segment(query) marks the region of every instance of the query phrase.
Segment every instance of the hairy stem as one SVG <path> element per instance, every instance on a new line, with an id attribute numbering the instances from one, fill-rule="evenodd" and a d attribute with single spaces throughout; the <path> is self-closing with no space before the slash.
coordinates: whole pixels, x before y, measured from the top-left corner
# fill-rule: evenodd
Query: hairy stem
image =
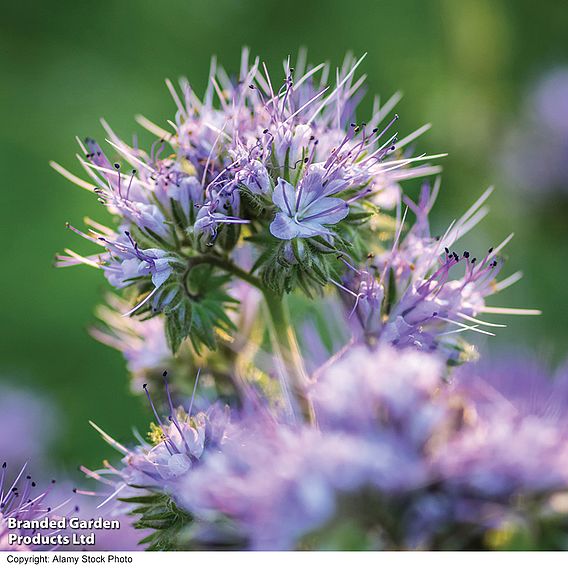
<path id="1" fill-rule="evenodd" d="M 187 262 L 187 267 L 182 276 L 182 282 L 186 282 L 189 272 L 195 267 L 204 264 L 209 264 L 217 267 L 230 273 L 260 290 L 263 290 L 260 280 L 256 277 L 243 269 L 229 260 L 218 256 L 210 255 L 200 255 L 198 256 L 190 257 Z"/>
<path id="2" fill-rule="evenodd" d="M 289 380 L 283 387 L 284 395 L 292 398 L 291 404 L 294 408 L 294 401 L 305 418 L 313 423 L 315 419 L 313 407 L 307 393 L 307 389 L 309 381 L 305 368 L 295 333 L 290 321 L 288 309 L 283 297 L 263 288 L 263 293 L 268 316 L 269 329 L 275 354 L 279 359 L 283 367 L 282 371 Z"/>
<path id="3" fill-rule="evenodd" d="M 209 255 L 200 255 L 188 259 L 187 267 L 182 277 L 185 289 L 188 274 L 193 268 L 202 264 L 210 264 L 228 272 L 262 291 L 267 310 L 268 322 L 273 350 L 282 367 L 281 371 L 286 380 L 282 386 L 283 394 L 294 411 L 300 410 L 304 418 L 314 423 L 315 419 L 313 407 L 307 394 L 307 389 L 309 380 L 306 372 L 294 329 L 291 324 L 287 305 L 283 297 L 265 288 L 259 279 L 232 262 L 219 256 Z M 189 289 L 185 292 L 189 294 Z"/>

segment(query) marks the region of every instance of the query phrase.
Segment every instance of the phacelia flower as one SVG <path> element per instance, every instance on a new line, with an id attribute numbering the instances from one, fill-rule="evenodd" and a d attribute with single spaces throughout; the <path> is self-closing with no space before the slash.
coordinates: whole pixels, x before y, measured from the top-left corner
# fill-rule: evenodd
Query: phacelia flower
<path id="1" fill-rule="evenodd" d="M 402 236 L 404 219 L 400 221 L 391 251 L 379 253 L 365 269 L 350 268 L 339 287 L 345 294 L 351 313 L 356 313 L 366 337 L 380 339 L 398 347 L 414 346 L 427 351 L 444 350 L 449 358 L 459 360 L 465 348 L 456 335 L 467 330 L 493 336 L 486 328 L 502 327 L 502 325 L 478 319 L 482 313 L 536 315 L 539 310 L 501 308 L 487 306 L 484 299 L 515 283 L 523 275 L 518 272 L 500 281 L 496 278 L 503 264 L 498 255 L 510 240 L 512 235 L 478 259 L 468 251 L 459 254 L 453 250 L 458 240 L 473 228 L 488 212 L 484 205 L 492 189 L 485 192 L 463 216 L 451 225 L 442 237 L 434 237 L 430 234 L 428 215 L 434 203 L 439 187 L 437 183 L 432 193 L 428 185 L 424 185 L 417 205 L 405 197 L 406 203 L 416 216 L 415 224 Z M 457 272 L 461 266 L 462 276 Z"/>
<path id="2" fill-rule="evenodd" d="M 221 443 L 228 418 L 227 411 L 218 405 L 213 406 L 206 412 L 192 413 L 195 392 L 198 383 L 196 379 L 193 395 L 187 412 L 182 408 L 175 408 L 167 382 L 165 387 L 169 406 L 169 415 L 166 419 L 161 418 L 148 391 L 147 385 L 143 386 L 156 419 L 149 434 L 149 442 L 140 437 L 138 446 L 131 450 L 115 440 L 93 423 L 95 428 L 110 445 L 124 455 L 121 469 L 108 465 L 102 470 L 92 471 L 84 467 L 82 469 L 87 475 L 110 485 L 113 490 L 109 495 L 105 495 L 104 504 L 119 496 L 123 497 L 132 494 L 131 486 L 135 486 L 139 494 L 140 490 L 161 491 L 170 494 L 182 478 L 199 463 L 204 451 L 214 449 Z"/>
<path id="3" fill-rule="evenodd" d="M 565 194 L 568 183 L 568 168 L 565 157 L 568 151 L 568 123 L 567 117 L 568 83 L 568 68 L 558 67 L 549 70 L 531 86 L 525 96 L 525 101 L 520 113 L 515 113 L 516 118 L 506 134 L 502 150 L 502 159 L 508 179 L 512 187 L 523 192 L 523 201 L 530 202 L 532 206 L 555 194 L 560 195 Z"/>
<path id="4" fill-rule="evenodd" d="M 400 353 L 386 348 L 376 354 L 361 346 L 325 371 L 315 388 L 314 402 L 320 426 L 319 430 L 303 425 L 293 426 L 279 423 L 264 415 L 235 420 L 229 428 L 220 452 L 208 455 L 202 466 L 187 476 L 178 490 L 180 502 L 200 520 L 213 522 L 224 516 L 238 523 L 251 549 L 285 549 L 295 547 L 302 537 L 322 526 L 340 511 L 342 495 L 359 493 L 368 488 L 391 497 L 422 489 L 434 478 L 429 457 L 436 444 L 441 443 L 455 413 L 441 396 L 437 401 L 434 393 L 440 385 L 441 362 L 435 359 L 413 351 Z"/>
<path id="5" fill-rule="evenodd" d="M 31 461 L 35 464 L 43 464 L 49 449 L 60 433 L 60 422 L 58 418 L 55 404 L 49 397 L 35 390 L 12 386 L 2 380 L 0 384 L 2 395 L 0 399 L 0 431 L 6 433 L 0 437 L 0 457 L 14 467 L 22 467 L 26 462 Z M 9 432 L 18 432 L 17 436 L 8 435 Z"/>
<path id="6" fill-rule="evenodd" d="M 48 506 L 45 501 L 51 489 L 37 491 L 37 484 L 26 471 L 27 464 L 23 466 L 10 484 L 7 478 L 7 462 L 4 462 L 0 469 L 0 551 L 16 551 L 47 550 L 54 549 L 64 542 L 56 529 L 42 534 L 35 529 L 26 527 L 28 521 L 39 521 L 46 518 L 56 518 L 67 513 L 73 507 L 67 507 L 71 501 L 70 497 L 52 507 Z"/>
<path id="7" fill-rule="evenodd" d="M 525 371 L 527 382 L 507 400 L 498 382 L 496 387 L 477 377 L 469 366 L 459 373 L 453 385 L 446 382 L 444 360 L 412 349 L 398 350 L 384 346 L 373 350 L 359 345 L 322 371 L 312 393 L 319 427 L 283 424 L 268 415 L 246 416 L 231 422 L 220 451 L 208 454 L 199 468 L 191 471 L 177 488 L 177 502 L 191 512 L 197 523 L 211 523 L 220 531 L 227 521 L 236 523 L 243 547 L 255 549 L 285 549 L 316 542 L 322 527 L 347 520 L 365 532 L 377 532 L 385 547 L 428 547 L 455 537 L 456 526 L 472 535 L 495 529 L 516 516 L 518 521 L 528 514 L 547 515 L 550 497 L 567 489 L 565 423 L 554 411 L 552 420 L 548 402 L 538 410 L 529 402 L 530 411 L 522 410 L 545 378 Z M 565 392 L 565 381 L 542 385 L 545 392 Z M 534 509 L 514 510 L 511 503 L 518 499 L 536 504 Z M 514 369 L 505 366 L 497 373 L 505 377 L 500 384 L 512 383 Z M 542 495 L 549 495 L 542 505 Z"/>
<path id="8" fill-rule="evenodd" d="M 181 94 L 168 80 L 167 84 L 177 108 L 172 133 L 141 117 L 139 122 L 159 138 L 148 151 L 125 144 L 103 120 L 109 143 L 108 153 L 90 137 L 80 144 L 83 155 L 78 158 L 91 180 L 85 182 L 56 163 L 54 168 L 82 188 L 92 191 L 119 223 L 115 230 L 89 220 L 86 233 L 72 227 L 77 234 L 106 249 L 104 253 L 85 256 L 69 250 L 59 258 L 59 266 L 86 264 L 101 268 L 114 288 L 135 288 L 137 300 L 127 314 L 167 315 L 170 344 L 175 351 L 185 336 L 212 349 L 215 343 L 204 322 L 211 320 L 215 329 L 223 331 L 229 302 L 225 301 L 223 278 L 215 280 L 214 300 L 192 292 L 191 274 L 196 263 L 213 265 L 215 273 L 229 273 L 245 239 L 254 246 L 254 259 L 249 276 L 275 289 L 291 289 L 295 278 L 326 284 L 320 275 L 329 273 L 334 254 L 354 245 L 345 233 L 367 222 L 381 202 L 381 195 L 404 179 L 436 173 L 438 166 L 409 167 L 432 156 L 408 157 L 404 147 L 424 131 L 423 127 L 399 142 L 391 131 L 398 117 L 387 120 L 397 100 L 396 96 L 381 107 L 376 100 L 368 123 L 355 123 L 355 109 L 362 95 L 364 80 L 354 76 L 362 61 L 347 57 L 333 84 L 327 84 L 330 71 L 328 65 L 307 66 L 301 57 L 295 70 L 287 60 L 283 85 L 277 89 L 258 57 L 250 63 L 248 51 L 244 49 L 238 80 L 233 80 L 213 62 L 209 85 L 201 101 L 185 80 L 180 82 Z M 272 270 L 287 263 L 287 271 L 279 279 L 270 275 Z"/>
<path id="9" fill-rule="evenodd" d="M 172 274 L 172 263 L 174 257 L 161 249 L 155 248 L 141 249 L 128 230 L 121 235 L 93 223 L 92 227 L 87 234 L 69 225 L 73 231 L 90 241 L 106 248 L 108 252 L 90 257 L 83 257 L 67 249 L 67 255 L 59 255 L 58 260 L 58 266 L 70 266 L 84 263 L 102 269 L 110 284 L 120 289 L 129 286 L 145 277 L 149 276 L 156 292 Z M 150 295 L 145 300 L 149 300 Z"/>
<path id="10" fill-rule="evenodd" d="M 349 211 L 348 205 L 344 200 L 332 196 L 345 188 L 346 184 L 341 180 L 324 185 L 323 172 L 314 171 L 307 175 L 302 181 L 297 190 L 289 183 L 279 177 L 272 199 L 279 211 L 270 226 L 271 233 L 276 237 L 283 240 L 288 240 L 298 237 L 304 238 L 330 234 L 324 225 L 334 225 L 346 217 Z"/>
<path id="11" fill-rule="evenodd" d="M 444 473 L 462 492 L 474 491 L 483 496 L 502 498 L 530 493 L 552 494 L 568 487 L 568 445 L 566 441 L 568 397 L 568 375 L 566 365 L 551 378 L 543 365 L 525 356 L 512 359 L 502 359 L 490 365 L 481 363 L 461 369 L 456 380 L 456 390 L 462 390 L 474 404 L 478 418 L 476 427 L 459 433 L 439 459 Z"/>

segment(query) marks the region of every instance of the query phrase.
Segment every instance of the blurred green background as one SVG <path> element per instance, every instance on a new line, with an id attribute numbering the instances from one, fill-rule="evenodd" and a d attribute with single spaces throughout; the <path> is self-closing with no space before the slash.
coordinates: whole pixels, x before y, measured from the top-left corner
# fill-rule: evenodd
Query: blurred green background
<path id="1" fill-rule="evenodd" d="M 95 197 L 71 185 L 47 166 L 52 158 L 77 172 L 75 135 L 103 138 L 98 119 L 103 115 L 124 138 L 139 130 L 132 117 L 139 112 L 162 124 L 175 110 L 162 80 L 187 75 L 198 92 L 204 89 L 212 53 L 231 71 L 237 71 L 241 46 L 248 45 L 278 75 L 283 57 L 306 45 L 310 60 L 340 63 L 346 50 L 369 53 L 362 70 L 369 75 L 368 91 L 387 97 L 397 90 L 405 92 L 399 108 L 401 134 L 431 121 L 434 128 L 418 142 L 417 151 L 445 152 L 443 189 L 435 217 L 440 230 L 471 204 L 486 186 L 496 182 L 490 218 L 483 223 L 470 246 L 481 251 L 514 231 L 507 274 L 522 268 L 526 277 L 498 300 L 500 305 L 543 308 L 541 318 L 510 318 L 510 324 L 491 344 L 491 348 L 520 344 L 555 362 L 565 357 L 568 317 L 565 296 L 568 252 L 567 199 L 561 196 L 528 202 L 505 180 L 499 150 L 505 129 L 517 118 L 528 86 L 548 69 L 568 63 L 568 6 L 565 0 L 407 0 L 249 1 L 125 0 L 93 2 L 24 0 L 3 5 L 0 21 L 1 205 L 4 252 L 2 271 L 1 381 L 32 386 L 50 394 L 58 404 L 60 421 L 67 432 L 52 449 L 56 465 L 71 470 L 80 462 L 92 466 L 113 453 L 86 423 L 91 418 L 120 439 L 128 439 L 131 424 L 143 428 L 148 416 L 145 405 L 128 394 L 126 370 L 121 355 L 93 341 L 85 331 L 106 287 L 101 274 L 87 268 L 56 270 L 51 266 L 55 251 L 84 244 L 64 228 L 65 220 L 79 224 L 85 215 L 105 220 Z M 0 436 L 18 436 L 18 432 L 2 432 Z M 362 110 L 371 107 L 367 96 Z"/>

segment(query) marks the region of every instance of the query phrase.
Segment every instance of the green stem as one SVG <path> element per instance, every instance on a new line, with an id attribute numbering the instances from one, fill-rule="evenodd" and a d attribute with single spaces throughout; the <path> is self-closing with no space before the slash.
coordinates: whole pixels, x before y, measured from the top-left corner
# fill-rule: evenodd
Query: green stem
<path id="1" fill-rule="evenodd" d="M 309 381 L 305 368 L 293 326 L 291 324 L 287 305 L 283 297 L 265 288 L 259 279 L 230 261 L 221 257 L 210 255 L 202 255 L 189 258 L 187 267 L 182 278 L 186 291 L 189 295 L 186 283 L 187 277 L 192 268 L 202 264 L 210 264 L 230 273 L 260 290 L 263 294 L 267 310 L 268 322 L 273 350 L 283 367 L 283 371 L 289 380 L 282 386 L 283 394 L 288 398 L 292 398 L 291 404 L 297 403 L 304 417 L 311 422 L 315 422 L 313 407 L 307 394 L 307 389 Z"/>
<path id="2" fill-rule="evenodd" d="M 210 255 L 201 255 L 190 257 L 187 262 L 187 267 L 182 277 L 182 281 L 185 282 L 190 271 L 196 266 L 204 264 L 209 264 L 217 267 L 230 273 L 262 291 L 262 286 L 259 279 L 230 261 L 221 257 Z"/>
<path id="3" fill-rule="evenodd" d="M 291 324 L 287 305 L 283 297 L 263 288 L 263 293 L 268 315 L 269 325 L 273 348 L 283 365 L 283 369 L 289 380 L 288 384 L 283 385 L 284 395 L 292 394 L 293 398 L 299 406 L 304 418 L 313 423 L 315 419 L 312 404 L 307 394 L 307 390 L 309 382 L 308 375 L 304 367 L 300 350 L 294 330 Z M 291 387 L 292 393 L 288 392 Z"/>

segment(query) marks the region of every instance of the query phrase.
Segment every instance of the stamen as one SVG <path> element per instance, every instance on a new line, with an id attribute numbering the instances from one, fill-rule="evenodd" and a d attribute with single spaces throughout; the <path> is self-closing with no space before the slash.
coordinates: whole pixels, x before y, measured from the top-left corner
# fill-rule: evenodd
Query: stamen
<path id="1" fill-rule="evenodd" d="M 171 454 L 176 453 L 180 453 L 179 451 L 169 436 L 164 425 L 161 420 L 160 416 L 157 412 L 151 397 L 147 388 L 146 382 L 143 386 L 143 390 L 145 391 L 153 413 L 164 436 L 164 444 L 170 453 Z M 168 444 L 172 444 L 171 445 L 174 451 L 170 448 Z"/>
<path id="2" fill-rule="evenodd" d="M 188 412 L 188 416 L 191 416 L 191 412 L 192 410 L 195 397 L 201 371 L 201 369 L 198 369 L 195 380 L 194 387 L 190 404 Z"/>
<path id="3" fill-rule="evenodd" d="M 174 425 L 178 431 L 183 442 L 188 456 L 192 457 L 190 449 L 176 416 L 176 412 L 173 404 L 169 387 L 168 383 L 166 379 L 167 375 L 167 371 L 164 371 L 163 374 L 164 382 L 170 410 L 171 413 L 168 420 L 172 421 Z"/>
<path id="4" fill-rule="evenodd" d="M 533 316 L 542 315 L 542 311 L 537 309 L 508 308 L 504 307 L 496 307 L 484 306 L 480 311 L 484 313 L 500 314 L 509 315 L 522 315 Z"/>

